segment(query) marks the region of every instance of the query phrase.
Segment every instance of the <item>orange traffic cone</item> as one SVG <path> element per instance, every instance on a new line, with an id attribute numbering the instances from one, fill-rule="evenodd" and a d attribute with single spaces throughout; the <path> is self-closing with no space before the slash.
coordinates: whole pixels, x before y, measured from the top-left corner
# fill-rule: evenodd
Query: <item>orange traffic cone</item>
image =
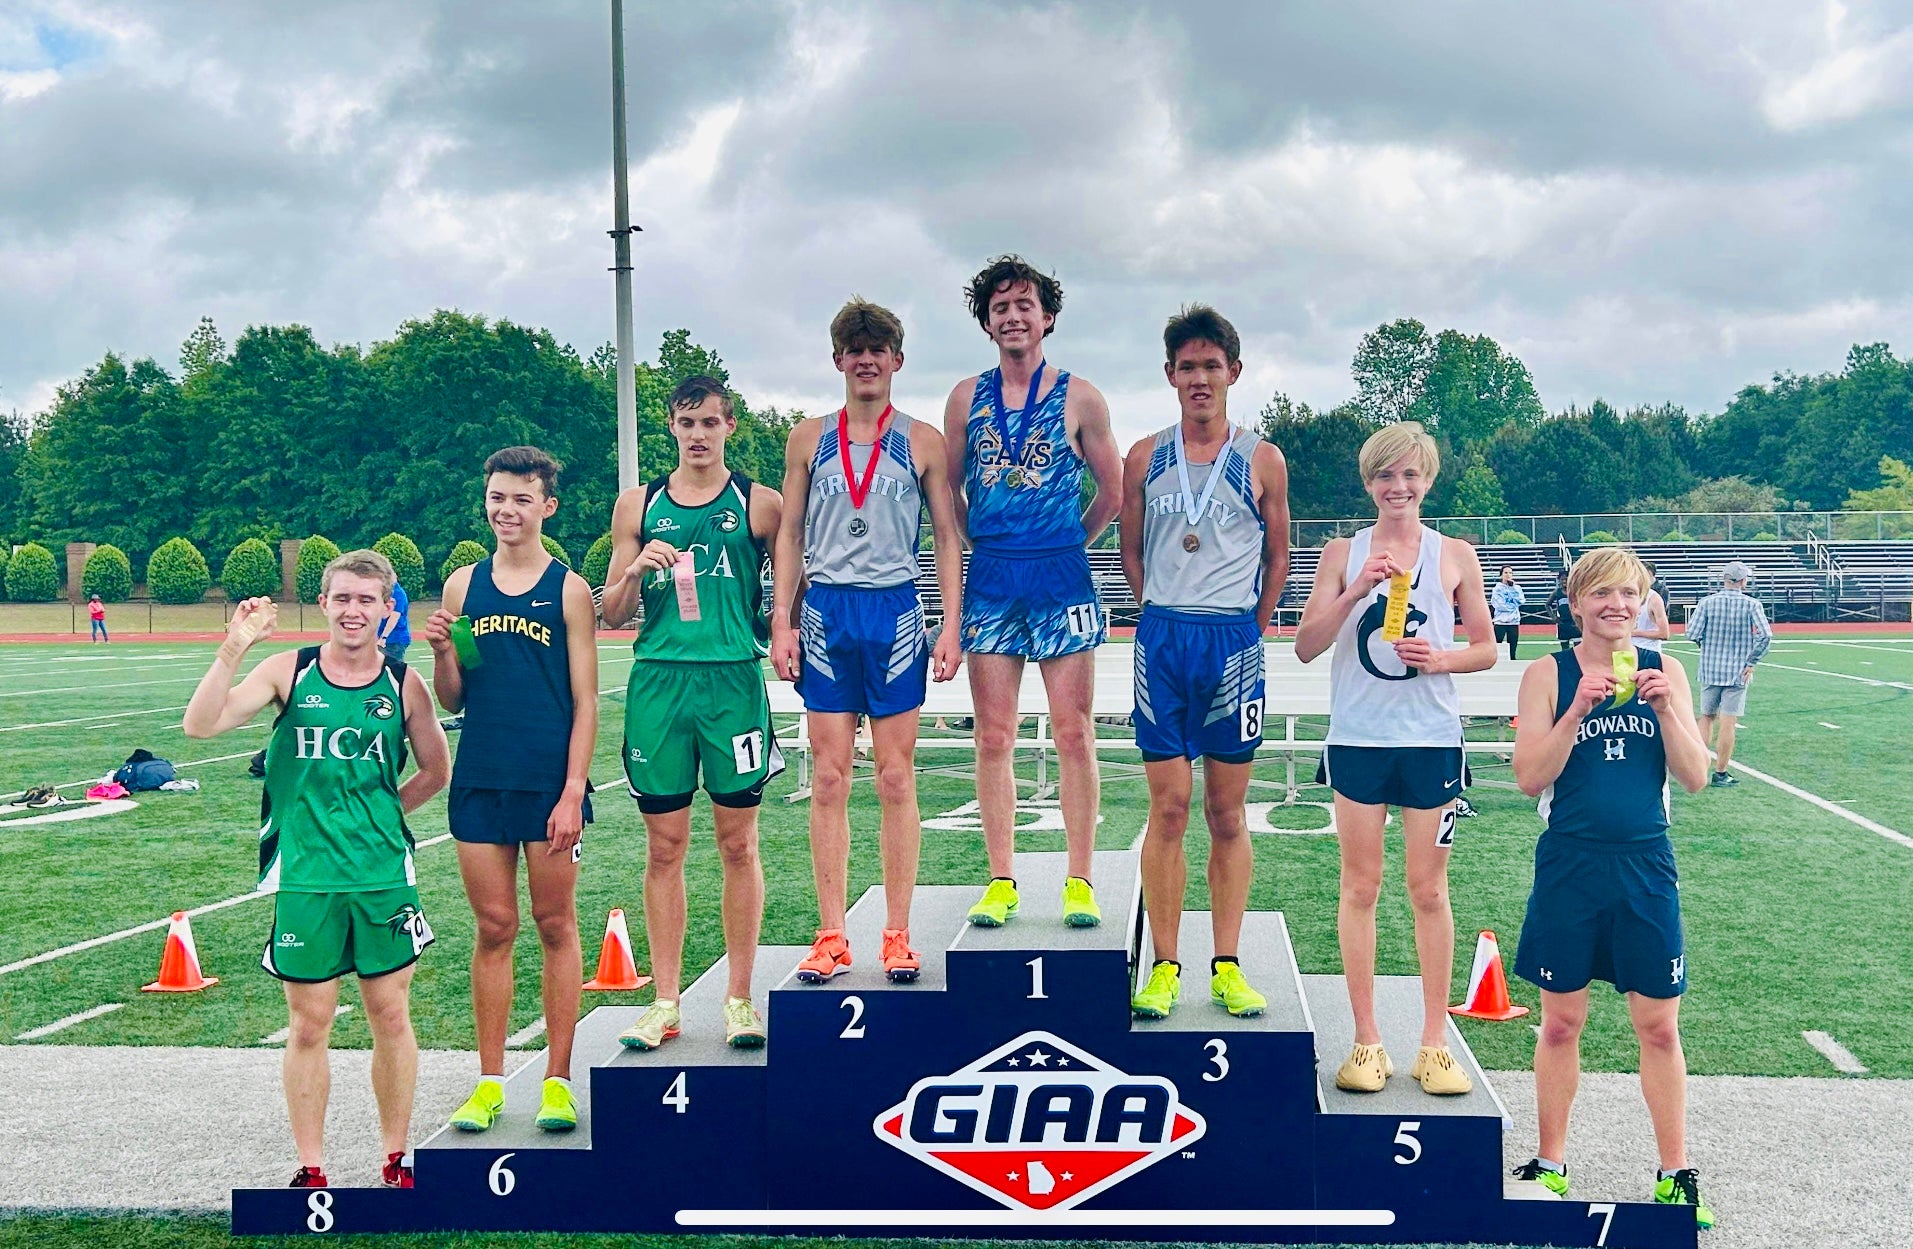
<path id="1" fill-rule="evenodd" d="M 618 907 L 609 912 L 606 929 L 595 976 L 582 987 L 586 990 L 601 991 L 623 991 L 639 989 L 651 982 L 650 977 L 638 974 L 631 948 L 624 912 Z"/>
<path id="2" fill-rule="evenodd" d="M 189 922 L 185 912 L 174 912 L 171 918 L 157 981 L 142 987 L 144 992 L 194 992 L 218 983 L 218 978 L 203 976 Z"/>
<path id="3" fill-rule="evenodd" d="M 1496 936 L 1491 930 L 1480 932 L 1466 999 L 1463 1004 L 1449 1007 L 1450 1014 L 1486 1020 L 1505 1021 L 1529 1014 L 1528 1008 L 1512 1004 Z"/>

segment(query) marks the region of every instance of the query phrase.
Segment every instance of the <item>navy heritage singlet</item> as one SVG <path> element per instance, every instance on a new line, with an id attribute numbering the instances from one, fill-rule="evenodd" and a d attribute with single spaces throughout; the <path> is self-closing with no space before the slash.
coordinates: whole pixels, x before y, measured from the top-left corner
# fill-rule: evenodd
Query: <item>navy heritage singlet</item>
<path id="1" fill-rule="evenodd" d="M 1611 699 L 1592 710 L 1581 722 L 1575 744 L 1560 775 L 1541 797 L 1537 808 L 1546 824 L 1546 836 L 1566 836 L 1575 841 L 1628 849 L 1651 849 L 1664 845 L 1669 822 L 1666 762 L 1660 724 L 1656 711 L 1637 695 L 1617 707 Z M 1570 708 L 1583 673 L 1575 647 L 1557 652 L 1556 722 Z M 1639 671 L 1663 667 L 1658 651 L 1637 650 Z"/>
<path id="2" fill-rule="evenodd" d="M 562 790 L 566 780 L 574 704 L 570 682 L 562 590 L 569 570 L 555 558 L 527 593 L 514 596 L 500 592 L 492 577 L 493 560 L 489 557 L 474 566 L 464 602 L 483 664 L 464 672 L 465 716 L 451 782 L 453 787 L 549 792 Z"/>

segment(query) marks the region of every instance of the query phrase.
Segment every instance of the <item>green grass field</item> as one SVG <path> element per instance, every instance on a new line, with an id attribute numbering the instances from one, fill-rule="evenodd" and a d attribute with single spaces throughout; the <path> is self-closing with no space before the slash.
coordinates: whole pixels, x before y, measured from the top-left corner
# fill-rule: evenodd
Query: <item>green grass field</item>
<path id="1" fill-rule="evenodd" d="M 208 743 L 184 739 L 177 719 L 210 650 L 206 644 L 121 644 L 13 647 L 0 654 L 0 792 L 103 775 L 139 745 L 182 764 L 204 787 L 197 794 L 143 794 L 137 811 L 60 823 L 0 824 L 0 870 L 12 884 L 0 944 L 0 1039 L 106 1004 L 124 1007 L 45 1038 L 59 1044 L 257 1045 L 286 1022 L 278 986 L 257 967 L 268 904 L 249 900 L 198 917 L 193 925 L 204 968 L 222 982 L 207 993 L 171 998 L 137 992 L 155 971 L 164 933 L 151 931 L 11 970 L 9 964 L 252 890 L 259 783 L 246 775 L 246 756 L 265 741 L 264 722 Z M 1675 835 L 1681 862 L 1692 988 L 1684 1008 L 1689 1063 L 1697 1074 L 1832 1075 L 1802 1031 L 1830 1032 L 1878 1076 L 1913 1077 L 1913 1040 L 1897 1022 L 1913 1010 L 1913 936 L 1898 918 L 1913 910 L 1913 851 L 1750 777 L 1738 789 L 1676 796 Z M 1867 637 L 1819 642 L 1784 637 L 1755 685 L 1738 759 L 1881 824 L 1906 830 L 1898 743 L 1913 729 L 1913 645 Z M 1523 913 L 1537 823 L 1532 802 L 1510 789 L 1479 785 L 1471 794 L 1482 816 L 1462 824 L 1451 872 L 1457 924 L 1457 983 L 1464 983 L 1475 930 L 1496 929 L 1510 958 Z M 449 842 L 420 850 L 421 895 L 440 940 L 420 965 L 413 1008 L 423 1046 L 462 1049 L 472 1044 L 465 969 L 473 933 Z M 1335 972 L 1336 848 L 1331 837 L 1304 834 L 1258 836 L 1254 906 L 1286 910 L 1304 971 Z M 610 906 L 639 914 L 642 841 L 636 810 L 614 785 L 599 795 L 579 895 L 589 961 Z M 788 774 L 763 808 L 767 943 L 805 944 L 814 924 L 803 804 L 787 804 Z M 981 882 L 981 834 L 926 828 L 921 878 L 927 883 Z M 1144 823 L 1146 792 L 1134 768 L 1107 768 L 1099 846 L 1127 847 Z M 1590 1070 L 1633 1070 L 1634 1052 L 1620 1004 L 1598 1001 L 1585 1049 Z M 1396 856 L 1381 919 L 1381 971 L 1413 972 L 1411 929 Z M 1521 1070 L 1531 1063 L 1533 1036 L 1526 1024 L 1463 1024 L 1486 1066 Z M 605 645 L 602 672 L 606 725 L 594 775 L 617 778 L 616 729 L 627 662 L 621 646 Z M 852 896 L 877 880 L 874 798 L 866 784 L 856 788 Z M 686 970 L 706 967 L 721 951 L 715 908 L 694 906 Z M 920 790 L 927 819 L 974 798 L 964 776 L 925 774 Z M 538 1018 L 535 937 L 526 923 L 514 1030 Z M 707 839 L 690 860 L 693 899 L 714 897 L 719 867 Z M 442 796 L 413 817 L 421 843 L 445 832 Z M 363 1047 L 370 1038 L 357 1011 L 341 1019 L 335 1043 Z M 1320 826 L 1317 807 L 1273 810 L 1275 825 Z M 1028 832 L 1024 849 L 1062 849 L 1061 833 Z M 1192 906 L 1202 906 L 1200 870 L 1192 871 Z M 1534 1004 L 1533 990 L 1516 981 L 1516 999 Z M 643 962 L 642 924 L 632 923 Z"/>

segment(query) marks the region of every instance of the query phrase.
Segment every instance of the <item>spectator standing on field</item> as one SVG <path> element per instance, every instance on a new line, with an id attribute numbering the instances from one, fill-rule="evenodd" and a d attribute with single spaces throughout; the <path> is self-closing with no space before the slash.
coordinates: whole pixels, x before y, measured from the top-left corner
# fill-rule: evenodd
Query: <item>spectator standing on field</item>
<path id="1" fill-rule="evenodd" d="M 1500 570 L 1500 579 L 1491 589 L 1489 597 L 1496 643 L 1507 642 L 1511 661 L 1516 660 L 1522 611 L 1526 604 L 1525 593 L 1516 581 L 1514 566 L 1503 566 Z"/>
<path id="2" fill-rule="evenodd" d="M 1702 738 L 1716 752 L 1710 782 L 1714 787 L 1730 787 L 1739 784 L 1729 771 L 1735 740 L 1737 719 L 1744 715 L 1747 690 L 1755 666 L 1771 644 L 1772 629 L 1761 604 L 1746 592 L 1753 570 L 1743 562 L 1730 561 L 1723 569 L 1723 588 L 1701 600 L 1689 616 L 1685 637 L 1699 646 L 1698 678 L 1701 688 L 1698 708 Z"/>
<path id="3" fill-rule="evenodd" d="M 103 643 L 110 642 L 105 622 L 105 610 L 103 602 L 99 594 L 95 593 L 89 597 L 89 612 L 91 628 L 90 639 Z"/>
<path id="4" fill-rule="evenodd" d="M 393 587 L 392 610 L 380 623 L 379 635 L 383 652 L 390 659 L 403 662 L 405 652 L 411 640 L 409 628 L 409 599 L 401 584 L 395 581 Z"/>
<path id="5" fill-rule="evenodd" d="M 1557 584 L 1550 596 L 1550 604 L 1556 621 L 1559 650 L 1567 650 L 1581 638 L 1581 630 L 1572 613 L 1570 597 L 1567 590 L 1569 573 L 1565 569 L 1558 574 Z"/>

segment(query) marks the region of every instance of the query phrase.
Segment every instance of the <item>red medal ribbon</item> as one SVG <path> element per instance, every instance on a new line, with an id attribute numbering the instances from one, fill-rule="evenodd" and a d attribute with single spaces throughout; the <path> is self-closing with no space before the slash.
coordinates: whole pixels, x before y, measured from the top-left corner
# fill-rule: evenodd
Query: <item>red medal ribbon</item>
<path id="1" fill-rule="evenodd" d="M 872 453 L 860 483 L 856 477 L 851 454 L 851 442 L 848 431 L 847 408 L 841 408 L 838 417 L 839 448 L 848 490 L 854 509 L 860 510 L 867 498 L 881 454 L 881 445 L 885 424 L 893 412 L 893 407 L 887 404 L 878 419 Z"/>

